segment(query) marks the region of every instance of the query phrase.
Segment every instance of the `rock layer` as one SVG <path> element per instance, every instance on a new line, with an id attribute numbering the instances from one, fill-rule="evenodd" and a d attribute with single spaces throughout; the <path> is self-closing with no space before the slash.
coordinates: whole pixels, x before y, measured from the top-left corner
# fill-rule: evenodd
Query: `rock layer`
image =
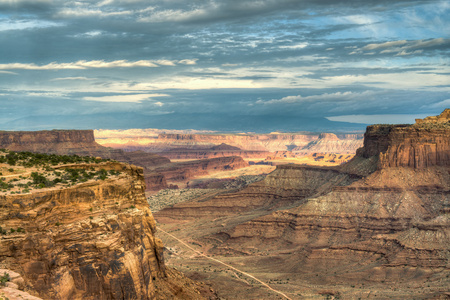
<path id="1" fill-rule="evenodd" d="M 30 284 L 30 288 L 46 299 L 155 299 L 161 295 L 174 297 L 201 298 L 198 288 L 187 288 L 183 290 L 181 286 L 192 283 L 185 278 L 173 279 L 168 275 L 163 259 L 162 242 L 155 237 L 156 225 L 144 195 L 145 186 L 142 168 L 113 162 L 96 165 L 78 165 L 80 168 L 114 170 L 122 172 L 118 178 L 101 181 L 90 181 L 63 189 L 54 189 L 26 194 L 0 196 L 0 223 L 4 229 L 22 229 L 10 234 L 1 236 L 0 257 L 2 264 L 22 274 L 26 282 Z"/>

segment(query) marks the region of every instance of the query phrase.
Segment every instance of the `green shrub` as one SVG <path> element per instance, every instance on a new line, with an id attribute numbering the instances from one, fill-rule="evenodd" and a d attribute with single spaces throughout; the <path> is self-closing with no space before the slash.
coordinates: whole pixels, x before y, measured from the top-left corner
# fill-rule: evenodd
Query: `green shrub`
<path id="1" fill-rule="evenodd" d="M 0 276 L 0 284 L 1 286 L 5 286 L 7 284 L 5 283 L 10 281 L 10 277 L 8 272 L 7 274 L 6 271 L 3 276 Z"/>

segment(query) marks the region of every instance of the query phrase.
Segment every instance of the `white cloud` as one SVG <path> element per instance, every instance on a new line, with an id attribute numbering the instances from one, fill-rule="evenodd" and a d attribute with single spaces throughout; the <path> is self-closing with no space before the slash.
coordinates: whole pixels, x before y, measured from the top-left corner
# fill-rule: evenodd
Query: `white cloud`
<path id="1" fill-rule="evenodd" d="M 287 49 L 291 50 L 300 49 L 306 48 L 309 44 L 306 42 L 304 43 L 302 43 L 294 45 L 284 46 L 280 46 L 279 48 L 283 49 Z"/>
<path id="2" fill-rule="evenodd" d="M 176 65 L 177 63 L 184 64 L 195 64 L 197 60 L 166 61 L 168 60 L 161 61 L 157 61 L 143 60 L 135 61 L 119 60 L 113 61 L 95 60 L 91 61 L 81 60 L 80 61 L 68 63 L 59 63 L 53 62 L 46 65 L 37 65 L 33 63 L 18 63 L 0 64 L 0 70 L 18 69 L 31 70 L 49 70 L 72 69 L 79 69 L 102 68 L 121 68 L 144 67 L 157 67 L 163 65 Z"/>
<path id="3" fill-rule="evenodd" d="M 82 99 L 90 101 L 109 102 L 126 102 L 133 103 L 140 102 L 144 100 L 151 100 L 151 98 L 156 97 L 165 97 L 170 95 L 164 94 L 129 94 L 125 95 L 116 95 L 110 96 L 92 97 L 94 96 L 89 97 L 85 97 Z M 155 104 L 159 106 L 160 106 L 164 105 L 160 102 L 157 102 Z M 158 103 L 162 104 L 158 105 Z"/>
<path id="4" fill-rule="evenodd" d="M 66 8 L 59 11 L 56 15 L 56 17 L 65 18 L 72 18 L 93 17 L 97 17 L 104 18 L 113 16 L 117 16 L 130 15 L 134 13 L 131 11 L 103 11 L 100 9 L 78 8 L 73 9 L 71 8 Z"/>
<path id="5" fill-rule="evenodd" d="M 262 104 L 266 105 L 275 104 L 288 104 L 305 102 L 326 101 L 344 101 L 351 100 L 357 98 L 357 99 L 374 95 L 376 93 L 372 91 L 366 91 L 361 93 L 349 92 L 344 92 L 328 93 L 317 95 L 307 96 L 305 97 L 300 95 L 284 97 L 280 99 L 274 99 L 266 101 L 260 100 L 256 101 L 256 104 Z"/>
<path id="6" fill-rule="evenodd" d="M 40 20 L 4 20 L 0 19 L 0 32 L 2 31 L 17 30 L 23 30 L 37 28 L 45 28 L 58 26 L 62 26 L 62 24 L 50 21 Z"/>

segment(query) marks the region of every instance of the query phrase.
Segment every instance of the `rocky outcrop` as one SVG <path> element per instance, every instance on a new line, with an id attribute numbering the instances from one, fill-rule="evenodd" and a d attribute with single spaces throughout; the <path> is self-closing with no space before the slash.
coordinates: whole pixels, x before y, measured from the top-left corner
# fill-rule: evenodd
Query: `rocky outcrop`
<path id="1" fill-rule="evenodd" d="M 366 158 L 373 156 L 379 156 L 379 168 L 394 167 L 401 167 L 424 168 L 431 166 L 450 166 L 450 118 L 447 109 L 439 116 L 422 120 L 412 126 L 406 125 L 376 125 L 368 126 L 365 136 L 364 147 L 357 154 Z"/>
<path id="2" fill-rule="evenodd" d="M 94 165 L 71 165 L 80 168 L 114 170 L 121 172 L 117 177 L 101 181 L 90 181 L 67 188 L 48 190 L 16 195 L 0 195 L 0 225 L 9 232 L 0 236 L 0 263 L 21 274 L 30 289 L 45 299 L 150 299 L 176 297 L 195 299 L 200 298 L 199 286 L 179 274 L 174 275 L 173 271 L 167 269 L 164 263 L 162 242 L 155 237 L 156 225 L 144 194 L 145 186 L 142 168 L 113 162 Z"/>

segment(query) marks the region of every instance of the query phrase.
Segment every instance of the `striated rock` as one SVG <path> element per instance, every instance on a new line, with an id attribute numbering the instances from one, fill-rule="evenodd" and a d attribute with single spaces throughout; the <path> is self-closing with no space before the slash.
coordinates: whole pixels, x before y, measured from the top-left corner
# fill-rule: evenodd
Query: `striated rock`
<path id="1" fill-rule="evenodd" d="M 376 125 L 368 126 L 365 136 L 364 144 L 364 148 L 359 150 L 358 155 L 367 158 L 373 156 L 379 156 L 379 168 L 394 167 L 401 167 L 424 168 L 431 166 L 450 166 L 450 120 L 446 109 L 439 117 L 424 120 L 412 126 L 406 125 Z"/>
<path id="2" fill-rule="evenodd" d="M 167 269 L 164 263 L 162 242 L 155 237 L 156 225 L 144 194 L 145 186 L 142 168 L 115 162 L 94 165 L 71 165 L 66 167 L 77 168 L 116 170 L 121 172 L 118 178 L 101 181 L 90 181 L 62 189 L 52 189 L 25 194 L 0 196 L 0 223 L 3 229 L 22 229 L 0 237 L 0 263 L 21 274 L 31 290 L 45 299 L 135 299 L 178 298 L 196 299 L 201 298 L 200 291 L 201 286 L 181 275 Z"/>

